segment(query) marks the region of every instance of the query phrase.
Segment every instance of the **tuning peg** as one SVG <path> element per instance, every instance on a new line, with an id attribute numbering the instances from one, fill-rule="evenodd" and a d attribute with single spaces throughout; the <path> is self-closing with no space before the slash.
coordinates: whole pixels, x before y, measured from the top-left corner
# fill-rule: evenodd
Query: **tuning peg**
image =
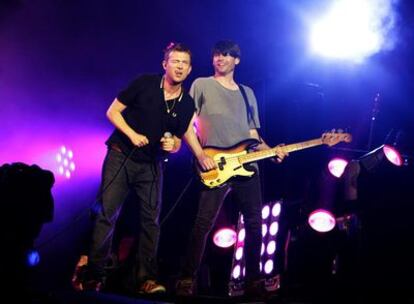
<path id="1" fill-rule="evenodd" d="M 339 129 L 338 128 L 337 133 L 344 133 L 344 130 L 343 129 Z"/>

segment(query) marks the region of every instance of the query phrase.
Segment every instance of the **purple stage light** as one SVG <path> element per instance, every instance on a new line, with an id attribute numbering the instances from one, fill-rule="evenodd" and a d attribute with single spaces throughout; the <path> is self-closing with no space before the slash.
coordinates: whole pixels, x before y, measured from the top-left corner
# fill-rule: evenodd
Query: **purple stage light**
<path id="1" fill-rule="evenodd" d="M 274 221 L 276 222 L 273 222 L 270 226 L 269 231 L 270 235 L 274 236 L 278 232 L 279 226 L 278 222 Z"/>
<path id="2" fill-rule="evenodd" d="M 245 229 L 243 228 L 239 231 L 238 238 L 238 242 L 242 243 L 243 241 L 244 243 L 245 235 Z"/>
<path id="3" fill-rule="evenodd" d="M 72 150 L 66 148 L 68 147 L 64 146 L 61 146 L 61 147 L 56 155 L 56 160 L 58 164 L 57 172 L 61 175 L 69 179 L 71 178 L 72 174 L 75 170 L 76 166 L 73 160 L 74 155 Z"/>
<path id="4" fill-rule="evenodd" d="M 233 229 L 229 228 L 221 228 L 215 233 L 213 237 L 213 241 L 215 245 L 222 248 L 226 248 L 230 247 L 235 244 L 237 238 L 236 237 L 236 233 Z"/>
<path id="5" fill-rule="evenodd" d="M 236 260 L 238 260 L 238 261 L 242 258 L 243 254 L 243 247 L 238 247 L 236 251 L 235 256 Z"/>
<path id="6" fill-rule="evenodd" d="M 273 240 L 269 242 L 267 246 L 266 251 L 268 255 L 272 255 L 275 251 L 276 249 L 276 244 L 275 240 Z"/>
<path id="7" fill-rule="evenodd" d="M 317 209 L 310 213 L 308 220 L 309 225 L 316 231 L 321 232 L 326 232 L 330 231 L 335 227 L 336 223 L 336 222 L 335 218 L 333 214 L 327 210 L 321 209 Z"/>
<path id="8" fill-rule="evenodd" d="M 280 285 L 276 284 L 278 275 L 274 266 L 273 260 L 277 254 L 276 237 L 279 228 L 278 223 L 281 212 L 281 208 L 282 200 L 272 202 L 263 206 L 261 215 L 262 219 L 262 225 L 261 229 L 262 239 L 260 251 L 260 260 L 259 264 L 261 273 L 264 277 L 265 285 L 266 290 L 271 291 L 278 289 Z M 246 236 L 244 223 L 242 214 L 239 214 L 239 218 L 237 228 L 238 234 L 237 241 L 233 255 L 232 268 L 233 270 L 230 276 L 229 287 L 229 296 L 235 296 L 241 295 L 244 293 L 245 267 L 245 256 L 247 253 L 244 249 L 245 236 Z"/>
<path id="9" fill-rule="evenodd" d="M 336 177 L 339 178 L 341 177 L 348 163 L 348 161 L 344 159 L 340 158 L 333 158 L 328 164 L 328 169 L 331 174 Z"/>
<path id="10" fill-rule="evenodd" d="M 267 274 L 271 273 L 274 267 L 273 266 L 273 261 L 270 259 L 266 261 L 264 268 L 266 274 Z"/>
<path id="11" fill-rule="evenodd" d="M 386 157 L 393 165 L 398 166 L 402 166 L 403 162 L 402 158 L 399 152 L 393 147 L 388 145 L 384 145 L 383 150 Z"/>
<path id="12" fill-rule="evenodd" d="M 281 211 L 281 205 L 280 203 L 276 203 L 272 208 L 272 216 L 275 217 L 279 216 L 279 215 Z"/>
<path id="13" fill-rule="evenodd" d="M 26 258 L 26 262 L 29 267 L 33 267 L 39 264 L 40 260 L 40 256 L 37 250 L 31 250 L 27 253 Z"/>
<path id="14" fill-rule="evenodd" d="M 262 237 L 265 237 L 267 233 L 268 229 L 266 224 L 262 224 Z"/>
<path id="15" fill-rule="evenodd" d="M 232 275 L 234 279 L 238 279 L 239 278 L 241 273 L 241 269 L 240 265 L 237 265 L 233 268 Z"/>
<path id="16" fill-rule="evenodd" d="M 269 217 L 270 211 L 270 207 L 267 205 L 263 207 L 262 210 L 262 219 L 265 219 L 263 220 L 267 219 L 268 215 Z"/>

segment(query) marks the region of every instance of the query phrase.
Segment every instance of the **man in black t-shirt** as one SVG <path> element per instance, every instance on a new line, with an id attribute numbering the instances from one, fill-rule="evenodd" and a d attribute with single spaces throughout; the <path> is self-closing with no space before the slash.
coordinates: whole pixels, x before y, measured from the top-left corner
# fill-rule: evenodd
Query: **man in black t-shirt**
<path id="1" fill-rule="evenodd" d="M 122 204 L 131 190 L 136 194 L 140 209 L 139 219 L 140 225 L 134 275 L 138 283 L 137 290 L 141 293 L 165 292 L 165 288 L 156 281 L 157 273 L 156 258 L 160 227 L 158 221 L 161 205 L 162 175 L 162 161 L 167 153 L 177 152 L 181 145 L 181 138 L 187 129 L 194 111 L 194 101 L 183 89 L 182 84 L 191 71 L 191 51 L 181 44 L 171 43 L 166 49 L 162 65 L 165 71 L 164 75 L 143 75 L 136 79 L 124 90 L 119 93 L 107 111 L 107 117 L 116 128 L 107 141 L 108 150 L 103 167 L 100 197 L 101 207 L 96 216 L 88 258 L 88 276 L 81 289 L 102 290 L 107 275 L 106 268 L 110 255 L 114 229 Z"/>

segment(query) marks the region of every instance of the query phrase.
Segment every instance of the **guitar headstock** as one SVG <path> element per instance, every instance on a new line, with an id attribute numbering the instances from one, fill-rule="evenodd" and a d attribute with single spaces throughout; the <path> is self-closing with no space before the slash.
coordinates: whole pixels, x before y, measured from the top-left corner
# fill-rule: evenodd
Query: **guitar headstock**
<path id="1" fill-rule="evenodd" d="M 342 132 L 344 131 L 340 129 L 337 131 L 334 129 L 329 132 L 326 132 L 322 134 L 321 139 L 323 143 L 329 146 L 332 146 L 338 144 L 339 142 L 343 142 L 350 143 L 352 140 L 352 135 L 349 133 Z"/>

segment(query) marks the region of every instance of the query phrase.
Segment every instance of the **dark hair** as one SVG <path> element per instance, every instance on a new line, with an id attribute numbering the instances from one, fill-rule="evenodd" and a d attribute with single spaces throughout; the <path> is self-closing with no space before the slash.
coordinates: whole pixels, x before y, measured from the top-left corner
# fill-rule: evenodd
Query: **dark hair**
<path id="1" fill-rule="evenodd" d="M 183 52 L 189 54 L 191 61 L 192 54 L 189 48 L 183 44 L 182 43 L 170 42 L 164 50 L 164 60 L 168 60 L 170 53 L 174 51 L 179 52 Z"/>
<path id="2" fill-rule="evenodd" d="M 239 45 L 234 42 L 230 40 L 222 40 L 217 42 L 214 46 L 212 50 L 212 55 L 219 54 L 228 54 L 233 57 L 238 58 L 242 57 L 241 56 L 241 51 Z"/>

